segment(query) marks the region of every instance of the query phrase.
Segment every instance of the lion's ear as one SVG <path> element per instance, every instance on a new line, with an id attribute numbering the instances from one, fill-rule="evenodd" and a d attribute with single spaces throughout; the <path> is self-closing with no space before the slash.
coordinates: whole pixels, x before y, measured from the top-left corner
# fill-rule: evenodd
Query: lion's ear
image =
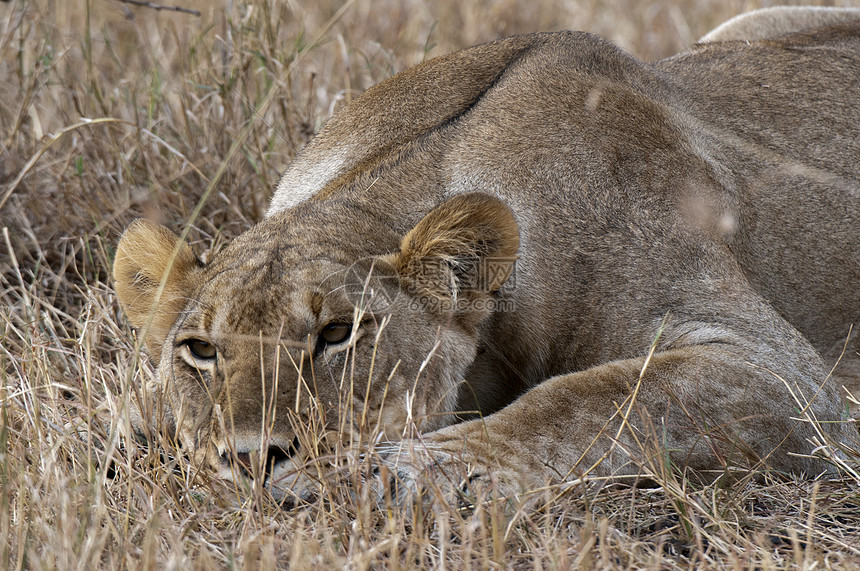
<path id="1" fill-rule="evenodd" d="M 150 353 L 157 362 L 160 357 L 161 347 L 171 327 L 184 307 L 193 284 L 193 277 L 200 265 L 189 246 L 166 228 L 139 218 L 133 222 L 123 234 L 118 245 L 113 267 L 114 285 L 121 304 L 133 326 L 145 330 L 145 342 Z"/>
<path id="2" fill-rule="evenodd" d="M 400 252 L 391 258 L 391 262 L 412 295 L 429 296 L 431 303 L 441 303 L 440 308 L 450 307 L 455 313 L 477 316 L 489 314 L 488 303 L 493 294 L 499 290 L 512 274 L 519 244 L 519 230 L 511 209 L 497 198 L 481 193 L 471 193 L 449 199 L 429 212 L 402 240 Z"/>

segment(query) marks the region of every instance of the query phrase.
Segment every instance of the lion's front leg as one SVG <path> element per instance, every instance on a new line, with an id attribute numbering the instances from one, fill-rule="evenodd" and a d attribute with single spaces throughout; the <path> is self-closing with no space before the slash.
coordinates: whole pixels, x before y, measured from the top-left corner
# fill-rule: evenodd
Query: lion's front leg
<path id="1" fill-rule="evenodd" d="M 839 420 L 838 398 L 830 386 L 820 390 L 816 383 L 827 378 L 795 378 L 766 367 L 751 365 L 737 349 L 706 344 L 656 353 L 647 364 L 644 358 L 624 360 L 549 379 L 498 413 L 430 433 L 421 439 L 392 444 L 383 450 L 384 463 L 400 484 L 399 492 L 441 493 L 447 501 L 469 501 L 487 493 L 510 497 L 585 477 L 659 476 L 666 469 L 684 470 L 708 481 L 734 470 L 768 468 L 797 473 L 817 473 L 827 468 L 826 462 L 810 456 L 822 430 L 825 437 L 839 442 L 842 432 L 838 423 L 814 426 L 805 419 Z"/>

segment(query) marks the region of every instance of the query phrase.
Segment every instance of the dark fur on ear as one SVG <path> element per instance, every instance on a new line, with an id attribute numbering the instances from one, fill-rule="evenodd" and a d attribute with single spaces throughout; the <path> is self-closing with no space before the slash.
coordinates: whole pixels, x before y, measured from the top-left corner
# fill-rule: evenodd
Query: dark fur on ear
<path id="1" fill-rule="evenodd" d="M 146 345 L 152 358 L 157 362 L 160 357 L 161 347 L 171 327 L 184 307 L 192 284 L 193 273 L 201 266 L 189 247 L 167 228 L 142 219 L 133 221 L 123 234 L 118 245 L 113 267 L 114 285 L 120 302 L 133 326 L 144 329 Z"/>

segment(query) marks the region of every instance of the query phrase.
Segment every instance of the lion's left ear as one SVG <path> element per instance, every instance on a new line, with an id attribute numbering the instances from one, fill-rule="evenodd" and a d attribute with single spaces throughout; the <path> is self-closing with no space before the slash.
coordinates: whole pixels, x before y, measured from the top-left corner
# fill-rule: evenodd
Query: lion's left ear
<path id="1" fill-rule="evenodd" d="M 460 314 L 487 313 L 487 302 L 504 284 L 512 274 L 519 244 L 519 230 L 511 209 L 497 198 L 481 193 L 471 193 L 452 198 L 433 209 L 403 238 L 400 251 L 389 259 L 413 296 L 429 296 L 431 303 L 438 303 L 441 309 L 449 308 Z"/>
<path id="2" fill-rule="evenodd" d="M 119 299 L 133 327 L 147 329 L 145 340 L 151 356 L 157 363 L 160 358 L 162 345 L 174 323 L 187 303 L 194 277 L 201 265 L 187 244 L 165 227 L 139 219 L 132 222 L 123 234 L 118 245 L 113 267 L 114 285 Z"/>

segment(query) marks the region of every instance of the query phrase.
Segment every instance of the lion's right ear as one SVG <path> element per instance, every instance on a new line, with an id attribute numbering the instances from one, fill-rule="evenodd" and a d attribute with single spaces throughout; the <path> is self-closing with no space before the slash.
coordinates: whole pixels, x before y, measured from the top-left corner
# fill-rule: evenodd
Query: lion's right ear
<path id="1" fill-rule="evenodd" d="M 512 274 L 519 246 L 519 229 L 512 211 L 503 201 L 487 194 L 469 192 L 447 200 L 429 212 L 402 240 L 400 252 L 389 256 L 387 260 L 402 279 L 412 295 L 435 300 L 430 306 L 452 308 L 464 325 L 475 327 L 490 314 L 490 300 L 502 287 Z"/>
<path id="2" fill-rule="evenodd" d="M 133 326 L 145 330 L 145 341 L 150 354 L 156 362 L 160 359 L 161 347 L 170 329 L 185 305 L 193 283 L 194 274 L 201 266 L 188 245 L 166 228 L 139 218 L 133 222 L 123 234 L 118 245 L 113 267 L 114 285 L 121 304 Z"/>

